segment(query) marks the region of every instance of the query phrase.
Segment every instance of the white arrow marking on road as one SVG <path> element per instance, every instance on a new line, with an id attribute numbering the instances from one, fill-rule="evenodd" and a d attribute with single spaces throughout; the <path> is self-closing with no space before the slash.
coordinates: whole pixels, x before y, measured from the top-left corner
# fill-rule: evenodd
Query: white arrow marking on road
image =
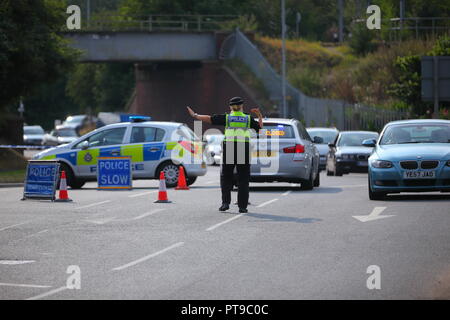
<path id="1" fill-rule="evenodd" d="M 33 263 L 36 262 L 33 260 L 0 260 L 0 264 L 3 265 L 17 265 Z"/>
<path id="2" fill-rule="evenodd" d="M 88 222 L 96 224 L 102 225 L 115 219 L 115 217 L 111 217 L 113 218 L 107 218 L 99 220 L 85 220 Z"/>
<path id="3" fill-rule="evenodd" d="M 385 207 L 375 207 L 372 212 L 368 215 L 362 216 L 352 216 L 356 219 L 362 222 L 366 222 L 381 219 L 391 217 L 396 216 L 394 215 L 379 215 L 387 208 Z"/>

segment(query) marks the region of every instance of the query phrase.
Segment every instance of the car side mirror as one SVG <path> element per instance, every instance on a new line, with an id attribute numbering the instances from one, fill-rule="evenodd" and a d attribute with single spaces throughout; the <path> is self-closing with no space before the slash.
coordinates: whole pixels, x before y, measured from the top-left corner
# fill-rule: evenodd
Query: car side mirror
<path id="1" fill-rule="evenodd" d="M 89 148 L 89 143 L 88 141 L 84 141 L 80 144 L 80 148 L 83 150 L 85 150 Z"/>
<path id="2" fill-rule="evenodd" d="M 374 139 L 367 139 L 362 142 L 362 146 L 369 147 L 373 147 L 371 148 L 375 147 L 376 143 L 376 140 Z"/>
<path id="3" fill-rule="evenodd" d="M 313 143 L 318 144 L 322 144 L 323 142 L 323 138 L 318 136 L 314 136 L 313 141 Z"/>
<path id="4" fill-rule="evenodd" d="M 334 148 L 337 146 L 333 143 L 330 143 L 328 144 L 329 148 Z"/>

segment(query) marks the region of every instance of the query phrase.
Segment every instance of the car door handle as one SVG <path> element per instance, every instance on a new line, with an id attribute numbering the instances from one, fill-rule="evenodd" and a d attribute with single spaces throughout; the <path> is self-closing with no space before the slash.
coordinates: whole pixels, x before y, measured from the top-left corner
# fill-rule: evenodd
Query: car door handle
<path id="1" fill-rule="evenodd" d="M 114 156 L 119 156 L 120 154 L 120 152 L 118 151 L 115 151 L 111 152 L 111 155 Z"/>
<path id="2" fill-rule="evenodd" d="M 160 150 L 160 148 L 150 148 L 149 151 L 152 152 L 156 152 Z"/>

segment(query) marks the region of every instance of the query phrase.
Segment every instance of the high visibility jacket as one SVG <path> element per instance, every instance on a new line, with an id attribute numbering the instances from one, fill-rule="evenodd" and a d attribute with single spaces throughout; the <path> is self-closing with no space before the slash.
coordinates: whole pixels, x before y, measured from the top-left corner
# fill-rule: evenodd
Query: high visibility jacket
<path id="1" fill-rule="evenodd" d="M 229 114 L 226 114 L 226 122 L 224 138 L 224 142 L 249 142 L 251 137 L 250 127 L 251 119 L 250 115 L 247 115 L 242 112 L 233 111 Z"/>

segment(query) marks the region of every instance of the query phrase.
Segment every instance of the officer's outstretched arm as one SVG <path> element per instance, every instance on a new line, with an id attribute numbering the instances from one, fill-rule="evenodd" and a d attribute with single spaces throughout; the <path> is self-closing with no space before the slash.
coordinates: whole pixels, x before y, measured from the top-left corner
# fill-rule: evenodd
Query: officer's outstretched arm
<path id="1" fill-rule="evenodd" d="M 211 116 L 207 115 L 200 115 L 196 113 L 188 106 L 187 108 L 189 113 L 191 116 L 192 117 L 198 120 L 200 120 L 207 123 L 211 124 Z"/>
<path id="2" fill-rule="evenodd" d="M 259 109 L 260 108 L 254 108 L 250 110 L 252 111 L 251 112 L 255 113 L 258 117 L 259 125 L 261 130 L 263 127 L 263 118 L 262 114 Z"/>

